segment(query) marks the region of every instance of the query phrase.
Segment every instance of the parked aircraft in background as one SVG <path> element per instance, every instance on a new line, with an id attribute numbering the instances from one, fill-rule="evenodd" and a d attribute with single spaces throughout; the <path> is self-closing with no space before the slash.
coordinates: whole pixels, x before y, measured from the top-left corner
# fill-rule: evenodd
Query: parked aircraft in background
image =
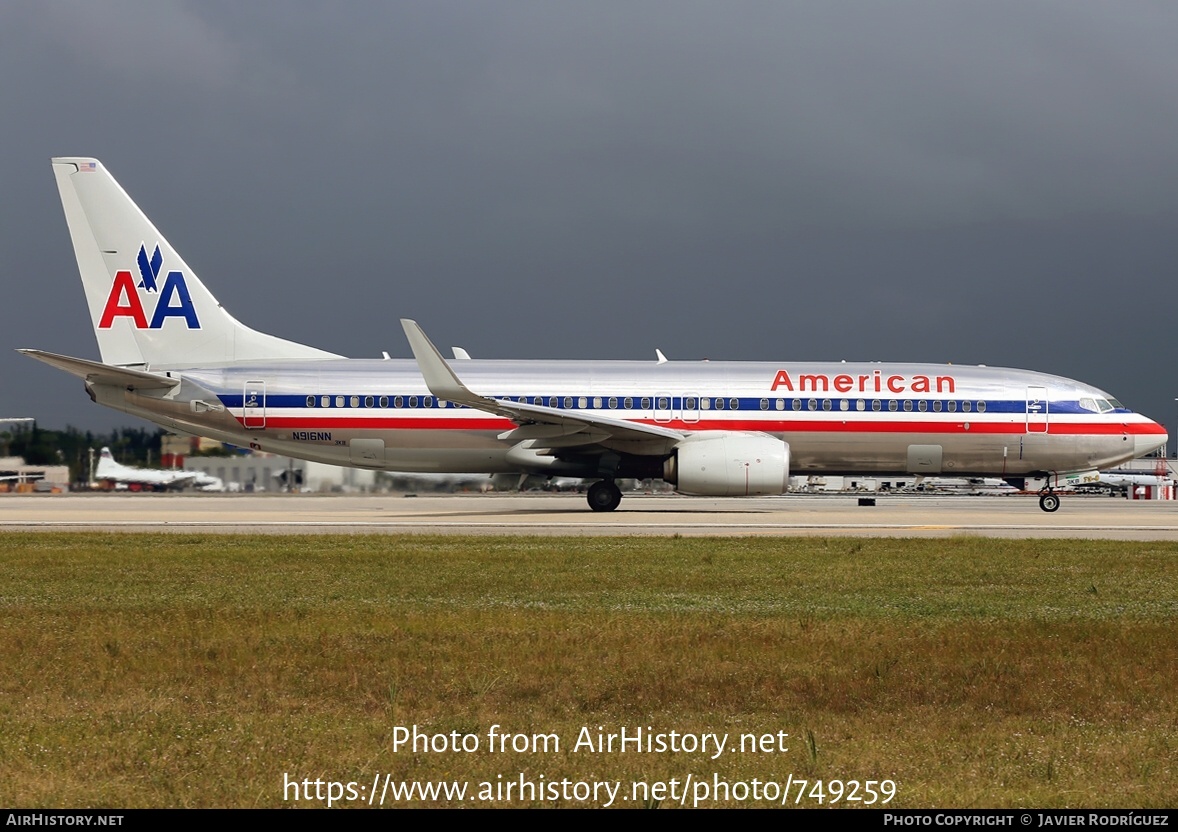
<path id="1" fill-rule="evenodd" d="M 1095 482 L 1084 482 L 1083 486 L 1123 492 L 1144 486 L 1156 488 L 1175 485 L 1175 478 L 1165 458 L 1160 458 L 1156 461 L 1155 470 L 1151 473 L 1127 470 L 1100 471 Z"/>
<path id="2" fill-rule="evenodd" d="M 1156 486 L 1173 485 L 1174 481 L 1171 477 L 1143 474 L 1132 474 L 1101 471 L 1099 477 L 1099 484 L 1120 488 L 1126 488 L 1141 485 Z"/>
<path id="3" fill-rule="evenodd" d="M 95 480 L 113 483 L 116 486 L 126 486 L 135 490 L 163 490 L 169 488 L 178 488 L 193 482 L 197 476 L 196 472 L 177 470 L 155 469 L 142 468 L 124 465 L 115 460 L 109 448 L 102 447 L 95 473 Z"/>
<path id="4" fill-rule="evenodd" d="M 1049 512 L 1060 506 L 1053 484 L 1066 474 L 1106 468 L 1165 445 L 1166 430 L 1094 387 L 1069 379 L 1023 370 L 919 364 L 781 363 L 668 361 L 550 361 L 446 360 L 414 321 L 402 321 L 415 360 L 351 359 L 252 330 L 230 316 L 100 163 L 90 158 L 59 158 L 53 166 L 101 354 L 100 362 L 26 349 L 23 353 L 83 378 L 92 400 L 175 430 L 303 459 L 383 470 L 434 473 L 538 474 L 596 480 L 586 494 L 594 510 L 613 510 L 622 499 L 616 478 L 662 478 L 684 494 L 714 496 L 782 494 L 791 473 L 995 477 L 1022 486 L 1028 478 L 1048 478 L 1039 502 Z"/>
<path id="5" fill-rule="evenodd" d="M 198 471 L 192 471 L 195 475 L 192 483 L 195 488 L 203 492 L 214 493 L 218 493 L 226 490 L 225 484 L 221 478 Z"/>
<path id="6" fill-rule="evenodd" d="M 972 494 L 1002 494 L 1014 492 L 1017 488 L 999 477 L 928 477 L 919 479 L 913 485 L 917 490 L 938 491 L 945 491 Z"/>

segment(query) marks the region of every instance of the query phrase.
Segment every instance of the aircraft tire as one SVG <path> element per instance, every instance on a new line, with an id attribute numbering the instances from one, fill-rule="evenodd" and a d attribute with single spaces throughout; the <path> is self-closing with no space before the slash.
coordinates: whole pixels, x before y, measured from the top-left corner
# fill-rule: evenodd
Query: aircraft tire
<path id="1" fill-rule="evenodd" d="M 1055 512 L 1060 506 L 1060 499 L 1055 493 L 1047 493 L 1041 495 L 1039 500 L 1040 508 L 1046 512 Z"/>
<path id="2" fill-rule="evenodd" d="M 590 508 L 595 511 L 613 511 L 619 506 L 622 498 L 621 491 L 612 480 L 602 480 L 591 485 L 587 491 L 587 500 Z"/>

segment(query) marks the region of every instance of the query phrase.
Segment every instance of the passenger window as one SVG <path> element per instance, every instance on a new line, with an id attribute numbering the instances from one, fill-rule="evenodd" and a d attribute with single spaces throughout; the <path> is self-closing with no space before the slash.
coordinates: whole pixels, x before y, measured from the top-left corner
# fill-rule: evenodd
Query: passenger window
<path id="1" fill-rule="evenodd" d="M 641 409 L 648 410 L 651 406 L 651 399 L 648 397 L 643 397 L 641 400 Z"/>
<path id="2" fill-rule="evenodd" d="M 344 407 L 345 403 L 345 397 L 341 396 L 337 396 L 335 399 L 335 407 Z"/>
<path id="3" fill-rule="evenodd" d="M 416 408 L 418 405 L 418 396 L 411 396 L 408 403 L 410 408 Z"/>
<path id="4" fill-rule="evenodd" d="M 763 397 L 760 401 L 760 410 L 764 411 L 769 409 L 769 400 Z"/>
<path id="5" fill-rule="evenodd" d="M 572 397 L 565 396 L 563 400 L 563 408 L 570 409 L 573 405 L 573 401 Z"/>
<path id="6" fill-rule="evenodd" d="M 840 400 L 839 407 L 840 411 L 847 411 L 849 408 L 849 404 L 848 400 Z"/>
<path id="7" fill-rule="evenodd" d="M 433 406 L 434 399 L 430 396 L 423 396 L 422 399 L 422 407 L 429 408 Z"/>
<path id="8" fill-rule="evenodd" d="M 775 404 L 775 408 L 778 412 L 784 410 L 785 403 L 783 399 L 776 399 Z"/>
<path id="9" fill-rule="evenodd" d="M 381 396 L 379 400 L 379 406 L 382 408 L 387 408 L 389 400 L 387 396 Z"/>
<path id="10" fill-rule="evenodd" d="M 831 411 L 831 400 L 825 398 L 822 402 L 822 407 L 824 411 Z"/>
<path id="11" fill-rule="evenodd" d="M 632 397 L 626 397 L 623 402 L 624 406 L 624 409 L 630 410 L 633 409 L 633 401 Z"/>
<path id="12" fill-rule="evenodd" d="M 972 408 L 971 402 L 967 401 L 962 401 L 962 412 L 970 412 Z"/>
<path id="13" fill-rule="evenodd" d="M 583 396 L 578 398 L 578 407 L 581 409 L 587 408 L 588 404 L 588 398 Z"/>
<path id="14" fill-rule="evenodd" d="M 802 408 L 802 403 L 800 399 L 792 399 L 792 410 L 796 411 L 800 411 Z"/>
<path id="15" fill-rule="evenodd" d="M 729 401 L 729 409 L 739 409 L 739 399 L 735 398 L 731 398 Z"/>
<path id="16" fill-rule="evenodd" d="M 600 409 L 602 406 L 602 397 L 593 397 L 593 407 L 596 409 Z"/>
<path id="17" fill-rule="evenodd" d="M 897 400 L 888 400 L 888 410 L 894 413 L 897 409 Z"/>
<path id="18" fill-rule="evenodd" d="M 912 408 L 912 400 L 904 400 L 902 404 L 903 410 L 907 412 L 911 412 Z"/>
<path id="19" fill-rule="evenodd" d="M 942 403 L 939 399 L 932 402 L 932 408 L 934 412 L 941 412 L 942 408 Z"/>
<path id="20" fill-rule="evenodd" d="M 927 408 L 927 402 L 921 399 L 918 403 L 918 410 L 921 412 L 926 412 Z"/>
<path id="21" fill-rule="evenodd" d="M 809 399 L 807 402 L 807 409 L 810 411 L 817 411 L 817 400 L 813 399 Z"/>
<path id="22" fill-rule="evenodd" d="M 979 401 L 977 404 L 977 412 L 981 413 L 986 411 L 986 401 Z"/>
<path id="23" fill-rule="evenodd" d="M 370 408 L 374 406 L 375 400 L 373 396 L 366 396 L 364 400 L 364 405 L 366 408 Z"/>
<path id="24" fill-rule="evenodd" d="M 359 407 L 359 403 L 360 401 L 358 396 L 353 395 L 350 399 L 350 406 L 356 408 L 354 407 Z"/>
<path id="25" fill-rule="evenodd" d="M 956 412 L 957 408 L 957 404 L 956 401 L 950 400 L 947 404 L 948 412 Z"/>
<path id="26" fill-rule="evenodd" d="M 306 399 L 306 406 L 311 408 L 315 407 L 316 401 L 315 396 L 308 396 Z"/>
<path id="27" fill-rule="evenodd" d="M 724 400 L 718 397 L 715 401 L 715 409 L 720 410 L 724 410 Z"/>
<path id="28" fill-rule="evenodd" d="M 876 412 L 880 411 L 881 407 L 881 404 L 879 400 L 872 400 L 872 410 Z"/>

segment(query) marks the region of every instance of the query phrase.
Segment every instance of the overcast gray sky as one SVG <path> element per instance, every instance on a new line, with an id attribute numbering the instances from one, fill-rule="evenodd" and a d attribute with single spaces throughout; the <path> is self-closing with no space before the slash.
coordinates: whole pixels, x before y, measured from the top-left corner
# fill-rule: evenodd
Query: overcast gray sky
<path id="1" fill-rule="evenodd" d="M 1168 426 L 1178 417 L 1172 367 L 1178 287 L 1178 4 L 1167 2 L 639 2 L 357 2 L 4 2 L 0 7 L 0 248 L 4 253 L 0 321 L 0 416 L 35 416 L 44 427 L 144 424 L 89 403 L 78 380 L 13 353 L 20 346 L 98 358 L 49 162 L 52 155 L 93 155 L 102 160 L 232 314 L 252 327 L 351 356 L 410 355 L 396 319 L 414 316 L 438 344 L 461 344 L 478 357 L 651 358 L 656 346 L 673 358 L 951 361 L 1032 368 L 1094 383 Z"/>

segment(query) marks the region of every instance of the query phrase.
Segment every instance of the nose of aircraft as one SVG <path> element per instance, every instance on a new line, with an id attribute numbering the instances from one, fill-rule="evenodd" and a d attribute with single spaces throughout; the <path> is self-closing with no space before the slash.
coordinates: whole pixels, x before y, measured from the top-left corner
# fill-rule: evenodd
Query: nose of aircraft
<path id="1" fill-rule="evenodd" d="M 1139 458 L 1146 456 L 1160 448 L 1166 448 L 1168 441 L 1168 433 L 1161 425 L 1151 421 L 1146 426 L 1150 429 L 1146 432 L 1142 432 L 1134 434 L 1135 456 Z"/>

